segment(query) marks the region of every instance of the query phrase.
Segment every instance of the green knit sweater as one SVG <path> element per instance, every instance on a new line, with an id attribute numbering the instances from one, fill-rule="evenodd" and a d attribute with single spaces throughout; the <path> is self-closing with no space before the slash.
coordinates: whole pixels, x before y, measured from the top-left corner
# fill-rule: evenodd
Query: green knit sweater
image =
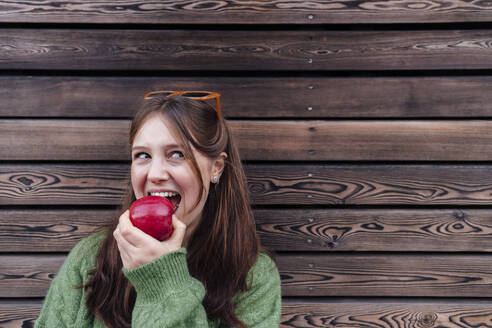
<path id="1" fill-rule="evenodd" d="M 190 276 L 186 260 L 186 250 L 184 248 L 163 256 L 137 268 L 122 271 L 136 289 L 137 297 L 132 316 L 132 327 L 227 327 L 219 320 L 208 320 L 202 303 L 205 293 L 205 289 L 202 283 Z M 86 306 L 86 298 L 82 289 L 73 287 L 83 284 L 90 278 L 89 271 L 95 267 L 96 256 L 104 236 L 101 232 L 85 238 L 74 247 L 52 282 L 39 317 L 35 324 L 35 328 L 48 327 L 104 327 L 103 323 L 96 317 L 90 313 Z M 281 313 L 281 297 L 279 273 L 273 261 L 266 254 L 261 254 L 247 276 L 251 287 L 248 291 L 236 294 L 232 301 L 236 304 L 236 315 L 249 327 L 278 327 Z"/>

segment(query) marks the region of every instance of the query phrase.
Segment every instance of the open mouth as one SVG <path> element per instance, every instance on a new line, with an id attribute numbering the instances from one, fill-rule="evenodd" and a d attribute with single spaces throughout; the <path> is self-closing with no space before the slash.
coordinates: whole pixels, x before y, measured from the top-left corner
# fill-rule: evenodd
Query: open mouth
<path id="1" fill-rule="evenodd" d="M 158 196 L 167 198 L 172 204 L 173 206 L 173 211 L 176 212 L 179 207 L 180 201 L 181 201 L 181 197 L 180 194 L 173 192 L 152 192 L 148 194 L 152 196 Z"/>

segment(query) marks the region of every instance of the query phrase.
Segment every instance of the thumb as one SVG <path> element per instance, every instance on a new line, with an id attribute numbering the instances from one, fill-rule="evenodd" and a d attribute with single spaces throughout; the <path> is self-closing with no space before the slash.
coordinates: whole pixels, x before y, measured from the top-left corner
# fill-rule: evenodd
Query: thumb
<path id="1" fill-rule="evenodd" d="M 173 244 L 181 246 L 183 242 L 185 235 L 187 226 L 183 222 L 179 220 L 175 213 L 172 216 L 172 224 L 175 230 L 171 236 L 167 241 Z"/>

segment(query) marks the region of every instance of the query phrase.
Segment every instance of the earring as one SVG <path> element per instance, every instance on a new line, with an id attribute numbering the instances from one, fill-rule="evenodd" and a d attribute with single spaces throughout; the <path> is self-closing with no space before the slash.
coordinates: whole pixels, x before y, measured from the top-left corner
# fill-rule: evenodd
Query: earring
<path id="1" fill-rule="evenodd" d="M 215 183 L 217 183 L 218 179 L 217 177 L 213 177 L 214 184 Z"/>

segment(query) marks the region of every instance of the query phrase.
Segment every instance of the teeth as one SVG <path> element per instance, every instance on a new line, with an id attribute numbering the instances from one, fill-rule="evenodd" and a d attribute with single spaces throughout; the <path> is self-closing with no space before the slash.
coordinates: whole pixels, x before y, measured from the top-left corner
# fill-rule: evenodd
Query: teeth
<path id="1" fill-rule="evenodd" d="M 150 195 L 153 196 L 168 197 L 173 197 L 178 195 L 178 193 L 172 192 L 151 192 Z"/>

